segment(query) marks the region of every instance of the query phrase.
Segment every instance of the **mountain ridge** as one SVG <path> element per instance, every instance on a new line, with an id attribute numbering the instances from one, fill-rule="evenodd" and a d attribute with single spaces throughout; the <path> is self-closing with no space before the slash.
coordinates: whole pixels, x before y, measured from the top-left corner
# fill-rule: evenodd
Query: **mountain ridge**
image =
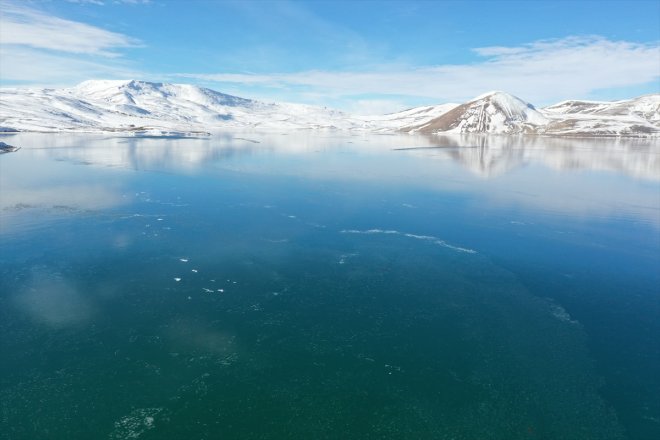
<path id="1" fill-rule="evenodd" d="M 540 109 L 517 97 L 502 91 L 488 92 L 464 103 L 451 103 L 417 107 L 385 115 L 359 116 L 328 108 L 292 103 L 269 103 L 231 95 L 195 85 L 129 80 L 89 80 L 68 88 L 0 88 L 0 131 L 83 132 L 119 132 L 136 135 L 198 135 L 216 131 L 240 129 L 261 130 L 343 130 L 369 132 L 401 132 L 429 134 L 482 133 L 508 135 L 525 134 L 583 136 L 625 136 L 660 137 L 660 94 L 644 95 L 633 99 L 608 102 L 568 100 Z"/>

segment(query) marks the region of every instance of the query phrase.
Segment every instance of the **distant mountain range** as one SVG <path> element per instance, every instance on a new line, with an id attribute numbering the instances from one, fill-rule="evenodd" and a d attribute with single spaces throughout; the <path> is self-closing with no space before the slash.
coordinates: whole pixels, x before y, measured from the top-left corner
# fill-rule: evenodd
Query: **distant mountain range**
<path id="1" fill-rule="evenodd" d="M 359 116 L 323 107 L 286 103 L 268 103 L 238 97 L 191 85 L 146 82 L 133 80 L 120 81 L 94 80 L 84 82 L 72 88 L 53 89 L 7 88 L 0 89 L 0 132 L 23 131 L 48 132 L 111 132 L 147 136 L 197 136 L 219 131 L 241 129 L 272 131 L 311 129 L 435 134 L 470 133 L 559 135 L 570 136 L 615 136 L 660 137 L 660 94 L 648 95 L 629 100 L 611 102 L 567 101 L 541 109 L 504 92 L 490 92 L 465 103 L 418 107 L 387 115 Z"/>

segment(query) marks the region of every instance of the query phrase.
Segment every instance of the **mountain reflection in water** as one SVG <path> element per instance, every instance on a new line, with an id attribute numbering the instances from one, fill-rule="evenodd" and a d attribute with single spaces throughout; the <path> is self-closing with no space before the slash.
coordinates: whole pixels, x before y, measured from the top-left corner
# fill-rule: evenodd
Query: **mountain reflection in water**
<path id="1" fill-rule="evenodd" d="M 351 135 L 337 132 L 272 134 L 240 132 L 199 139 L 124 138 L 95 135 L 18 133 L 9 137 L 22 150 L 0 157 L 0 319 L 3 433 L 9 438 L 331 438 L 656 439 L 660 433 L 659 277 L 660 257 L 660 145 L 651 140 L 478 136 Z"/>

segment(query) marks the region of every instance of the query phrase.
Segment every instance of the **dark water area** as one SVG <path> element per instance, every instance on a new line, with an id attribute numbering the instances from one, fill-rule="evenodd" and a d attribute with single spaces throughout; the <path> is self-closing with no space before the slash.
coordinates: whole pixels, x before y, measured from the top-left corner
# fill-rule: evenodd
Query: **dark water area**
<path id="1" fill-rule="evenodd" d="M 148 139 L 62 134 L 5 136 L 22 150 L 0 157 L 0 439 L 290 439 L 487 439 L 660 439 L 660 144 L 648 140 L 378 136 L 298 133 L 285 135 L 242 133 L 217 135 L 209 139 Z"/>

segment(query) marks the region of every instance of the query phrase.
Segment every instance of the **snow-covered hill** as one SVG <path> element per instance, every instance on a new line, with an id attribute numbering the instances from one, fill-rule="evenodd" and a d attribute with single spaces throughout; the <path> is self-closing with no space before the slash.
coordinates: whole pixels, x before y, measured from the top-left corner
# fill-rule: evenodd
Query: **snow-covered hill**
<path id="1" fill-rule="evenodd" d="M 546 133 L 567 135 L 574 134 L 607 135 L 645 135 L 660 136 L 660 94 L 642 96 L 634 99 L 610 102 L 584 101 L 564 101 L 541 110 L 551 121 L 546 128 Z"/>
<path id="2" fill-rule="evenodd" d="M 458 106 L 434 119 L 421 124 L 404 127 L 404 131 L 427 133 L 466 133 L 527 134 L 589 136 L 660 136 L 660 95 L 647 95 L 631 100 L 612 102 L 567 101 L 542 109 L 538 109 L 516 97 L 502 92 L 490 92 L 464 104 Z"/>
<path id="3" fill-rule="evenodd" d="M 212 90 L 191 85 L 159 83 L 139 81 L 94 81 L 84 82 L 72 88 L 58 89 L 0 89 L 0 127 L 26 131 L 94 131 L 129 132 L 141 134 L 176 133 L 200 134 L 219 129 L 236 129 L 257 128 L 266 130 L 273 129 L 323 129 L 327 128 L 352 129 L 359 123 L 340 111 L 306 105 L 266 103 L 223 94 Z"/>
<path id="4" fill-rule="evenodd" d="M 393 130 L 398 131 L 408 127 L 423 125 L 457 107 L 460 104 L 449 103 L 440 105 L 416 107 L 399 112 L 382 115 L 372 116 L 366 116 L 362 117 L 365 121 L 364 126 L 369 127 L 376 131 L 389 131 Z"/>
<path id="5" fill-rule="evenodd" d="M 585 136 L 647 136 L 660 137 L 660 95 L 647 95 L 632 100 L 609 102 L 567 101 L 541 109 L 504 92 L 490 92 L 465 103 L 418 107 L 387 115 L 357 116 L 322 107 L 287 103 L 269 103 L 237 97 L 192 85 L 160 83 L 131 80 L 92 80 L 70 88 L 54 89 L 0 88 L 0 132 L 21 131 L 54 132 L 107 132 L 151 136 L 205 135 L 213 131 L 241 130 L 284 131 L 301 129 L 391 132 L 398 131 L 429 134 L 456 133 L 531 134 Z"/>
<path id="6" fill-rule="evenodd" d="M 404 131 L 415 131 L 423 133 L 492 133 L 501 134 L 524 133 L 533 133 L 548 123 L 547 118 L 530 104 L 523 101 L 518 98 L 503 92 L 489 92 L 461 105 L 457 106 L 436 118 L 416 126 L 405 127 Z"/>
<path id="7" fill-rule="evenodd" d="M 660 123 L 660 95 L 645 95 L 633 99 L 609 102 L 597 101 L 584 101 L 572 100 L 566 101 L 544 108 L 543 111 L 547 113 L 567 115 L 568 114 L 584 114 L 608 116 L 639 117 L 656 124 Z"/>

